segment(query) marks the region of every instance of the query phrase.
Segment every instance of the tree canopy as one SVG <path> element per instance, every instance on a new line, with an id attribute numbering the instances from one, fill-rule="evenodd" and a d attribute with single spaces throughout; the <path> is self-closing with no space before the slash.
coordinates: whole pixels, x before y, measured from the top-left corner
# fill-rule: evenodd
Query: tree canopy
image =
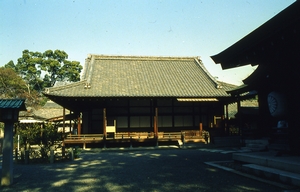
<path id="1" fill-rule="evenodd" d="M 40 64 L 41 70 L 42 70 L 46 72 L 46 74 L 44 78 L 44 82 L 48 84 L 45 85 L 50 87 L 54 86 L 55 82 L 58 81 L 68 81 L 75 82 L 80 80 L 80 73 L 82 69 L 82 67 L 78 61 L 69 61 L 67 60 L 68 56 L 66 52 L 58 50 L 52 51 L 53 50 L 48 50 L 43 53 L 43 60 L 41 66 Z"/>
<path id="2" fill-rule="evenodd" d="M 57 81 L 66 81 L 75 82 L 80 80 L 80 74 L 82 67 L 78 61 L 71 61 L 67 60 L 69 55 L 64 51 L 59 50 L 51 51 L 53 50 L 48 50 L 43 53 L 39 52 L 35 52 L 27 50 L 22 51 L 22 57 L 19 58 L 16 65 L 11 61 L 4 66 L 7 68 L 11 68 L 15 70 L 24 80 L 30 87 L 30 88 L 40 92 L 46 87 L 50 87 L 54 86 Z"/>
<path id="3" fill-rule="evenodd" d="M 75 82 L 80 80 L 80 74 L 82 67 L 78 61 L 71 61 L 67 60 L 69 55 L 65 52 L 60 50 L 51 51 L 53 50 L 48 50 L 43 53 L 39 52 L 34 52 L 27 50 L 22 51 L 22 56 L 18 59 L 15 65 L 13 61 L 9 61 L 4 67 L 0 67 L 0 98 L 26 98 L 26 105 L 28 106 L 37 107 L 46 100 L 40 94 L 44 89 L 46 87 L 50 87 L 54 86 L 57 81 L 64 81 Z"/>
<path id="4" fill-rule="evenodd" d="M 13 98 L 20 97 L 24 96 L 25 93 L 27 88 L 25 83 L 21 77 L 17 75 L 17 73 L 13 70 L 9 68 L 0 67 L 0 98 Z"/>
<path id="5" fill-rule="evenodd" d="M 26 83 L 14 70 L 10 68 L 0 67 L 0 98 L 26 98 L 26 105 L 29 106 L 34 107 L 38 106 L 42 101 L 43 103 L 43 98 L 39 98 L 39 96 L 38 92 L 29 88 Z"/>

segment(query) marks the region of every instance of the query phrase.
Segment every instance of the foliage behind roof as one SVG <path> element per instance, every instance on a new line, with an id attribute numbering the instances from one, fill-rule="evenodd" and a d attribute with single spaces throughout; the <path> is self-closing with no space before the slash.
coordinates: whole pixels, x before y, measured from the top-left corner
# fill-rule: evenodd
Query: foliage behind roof
<path id="1" fill-rule="evenodd" d="M 149 57 L 127 56 L 116 56 L 94 55 L 89 55 L 86 61 L 84 71 L 82 75 L 82 81 L 62 86 L 45 89 L 44 95 L 49 96 L 74 97 L 227 97 L 230 95 L 225 92 L 233 88 L 231 86 L 218 82 L 213 78 L 205 68 L 200 59 L 195 57 Z"/>

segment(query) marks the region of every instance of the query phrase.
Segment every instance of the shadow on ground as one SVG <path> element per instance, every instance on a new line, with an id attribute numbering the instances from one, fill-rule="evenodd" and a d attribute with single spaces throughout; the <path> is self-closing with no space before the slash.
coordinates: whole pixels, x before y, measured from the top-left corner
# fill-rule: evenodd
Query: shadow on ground
<path id="1" fill-rule="evenodd" d="M 9 187 L 1 187 L 0 191 L 84 191 L 102 191 L 106 192 L 115 191 L 229 191 L 282 191 L 272 186 L 239 176 L 204 164 L 203 162 L 208 161 L 223 160 L 232 158 L 230 154 L 221 154 L 204 152 L 196 150 L 182 150 L 174 149 L 172 150 L 127 151 L 102 152 L 104 151 L 86 151 L 81 154 L 81 158 L 74 161 L 62 162 L 51 164 L 44 164 L 14 165 L 14 184 Z"/>

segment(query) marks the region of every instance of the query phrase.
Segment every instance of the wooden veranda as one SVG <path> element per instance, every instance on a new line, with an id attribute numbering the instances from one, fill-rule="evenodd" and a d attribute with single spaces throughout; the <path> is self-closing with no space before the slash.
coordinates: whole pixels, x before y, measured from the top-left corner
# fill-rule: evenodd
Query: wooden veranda
<path id="1" fill-rule="evenodd" d="M 131 147 L 134 145 L 147 144 L 157 146 L 164 143 L 172 144 L 176 144 L 180 147 L 184 145 L 185 143 L 190 142 L 204 143 L 207 142 L 207 138 L 205 138 L 204 134 L 200 131 L 190 130 L 192 131 L 176 132 L 157 132 L 157 135 L 153 132 L 121 132 L 114 134 L 109 135 L 101 134 L 90 134 L 72 135 L 68 135 L 64 140 L 64 146 L 81 146 L 85 149 L 89 145 L 93 146 L 106 148 L 108 144 L 114 146 L 117 144 L 121 146 L 127 146 Z"/>
<path id="2" fill-rule="evenodd" d="M 155 115 L 153 121 L 153 132 L 117 132 L 116 125 L 115 121 L 113 125 L 107 126 L 106 109 L 105 107 L 103 110 L 103 119 L 105 120 L 102 126 L 103 128 L 103 134 L 81 134 L 81 120 L 80 116 L 72 116 L 77 122 L 77 130 L 76 134 L 70 132 L 64 140 L 63 142 L 63 146 L 81 146 L 86 149 L 87 145 L 97 147 L 104 147 L 104 148 L 108 145 L 113 145 L 113 146 L 117 144 L 122 146 L 126 146 L 141 145 L 145 144 L 157 146 L 163 143 L 176 144 L 180 146 L 184 145 L 187 142 L 207 142 L 207 137 L 204 137 L 209 135 L 207 131 L 203 131 L 202 123 L 199 124 L 199 130 L 185 130 L 178 132 L 160 132 L 158 126 L 158 111 L 156 107 L 155 111 Z M 63 110 L 63 117 L 59 119 L 61 120 L 63 125 L 63 131 L 65 134 L 65 121 L 67 120 L 65 110 Z"/>

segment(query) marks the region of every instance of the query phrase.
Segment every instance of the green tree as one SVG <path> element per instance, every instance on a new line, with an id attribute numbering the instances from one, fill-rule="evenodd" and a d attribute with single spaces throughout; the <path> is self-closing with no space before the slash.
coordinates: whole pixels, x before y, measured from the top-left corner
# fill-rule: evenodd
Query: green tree
<path id="1" fill-rule="evenodd" d="M 13 70 L 14 69 L 1 67 L 0 70 L 0 98 L 21 98 L 25 96 L 27 91 L 26 84 L 21 77 L 17 75 L 17 73 Z"/>
<path id="2" fill-rule="evenodd" d="M 0 98 L 9 98 L 7 99 L 14 98 L 25 98 L 27 107 L 34 107 L 36 108 L 43 100 L 44 99 L 39 96 L 38 92 L 29 88 L 24 80 L 11 68 L 0 67 Z"/>
<path id="3" fill-rule="evenodd" d="M 69 61 L 67 60 L 68 56 L 66 52 L 59 50 L 51 51 L 53 50 L 48 50 L 43 53 L 43 58 L 44 58 L 43 62 L 41 66 L 41 69 L 46 72 L 44 79 L 45 86 L 53 87 L 57 80 L 58 81 L 68 81 L 75 82 L 80 80 L 80 73 L 82 69 L 82 67 L 79 62 L 75 61 Z"/>
<path id="4" fill-rule="evenodd" d="M 42 81 L 40 77 L 41 75 L 40 65 L 42 64 L 43 57 L 42 53 L 38 52 L 31 52 L 25 49 L 22 53 L 22 57 L 17 60 L 17 64 L 15 65 L 15 69 L 18 74 L 24 79 L 27 84 L 28 88 L 30 88 L 38 91 L 42 91 L 43 87 L 42 86 Z"/>
<path id="5" fill-rule="evenodd" d="M 80 74 L 82 67 L 79 62 L 75 61 L 67 61 L 68 55 L 66 52 L 59 50 L 51 51 L 53 50 L 48 50 L 43 53 L 39 52 L 33 52 L 25 49 L 22 53 L 22 57 L 18 59 L 18 61 L 15 67 L 16 72 L 25 80 L 30 88 L 36 90 L 40 92 L 46 87 L 50 87 L 55 85 L 56 81 L 69 81 L 74 82 L 80 80 Z M 13 67 L 12 63 L 6 65 L 9 67 Z"/>
<path id="6" fill-rule="evenodd" d="M 14 70 L 15 72 L 16 68 L 16 67 L 13 61 L 12 60 L 8 62 L 4 67 L 6 68 L 10 68 Z"/>

